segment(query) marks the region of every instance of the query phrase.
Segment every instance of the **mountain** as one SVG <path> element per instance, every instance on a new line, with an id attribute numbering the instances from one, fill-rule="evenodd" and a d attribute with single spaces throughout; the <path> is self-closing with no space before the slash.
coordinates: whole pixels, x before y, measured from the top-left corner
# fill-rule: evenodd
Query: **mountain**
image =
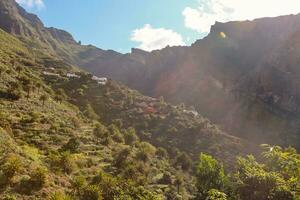
<path id="1" fill-rule="evenodd" d="M 110 50 L 103 50 L 90 45 L 79 45 L 68 32 L 52 28 L 46 28 L 35 15 L 29 14 L 12 0 L 0 2 L 0 28 L 18 37 L 24 41 L 29 40 L 32 47 L 32 40 L 36 49 L 46 49 L 50 55 L 60 58 L 72 66 L 77 66 L 94 74 L 108 77 L 121 82 L 135 89 L 148 96 L 157 97 L 163 96 L 167 101 L 177 104 L 184 103 L 189 106 L 194 106 L 198 112 L 219 125 L 223 130 L 253 142 L 290 145 L 300 148 L 298 131 L 300 124 L 298 119 L 299 111 L 298 77 L 297 73 L 298 59 L 298 34 L 300 30 L 300 15 L 295 15 L 258 19 L 251 21 L 242 21 L 223 23 L 217 23 L 212 27 L 209 35 L 203 39 L 197 41 L 190 47 L 167 47 L 163 49 L 149 52 L 133 48 L 131 53 L 123 54 Z"/>
<path id="2" fill-rule="evenodd" d="M 228 131 L 238 136 L 254 142 L 262 142 L 286 145 L 293 145 L 299 148 L 299 113 L 298 75 L 297 74 L 299 45 L 300 15 L 293 15 L 273 18 L 266 18 L 249 21 L 218 23 L 212 26 L 210 34 L 205 38 L 196 42 L 190 47 L 168 47 L 159 51 L 143 52 L 134 50 L 129 54 L 113 59 L 111 63 L 103 65 L 99 59 L 82 66 L 87 70 L 97 74 L 103 74 L 114 79 L 121 81 L 133 88 L 137 89 L 143 93 L 155 97 L 164 96 L 166 100 L 175 103 L 184 103 L 191 106 L 195 106 L 198 111 L 218 124 Z M 128 59 L 132 62 L 128 65 Z"/>
<path id="3" fill-rule="evenodd" d="M 134 90 L 112 80 L 105 80 L 100 83 L 92 75 L 75 68 L 55 57 L 46 57 L 44 52 L 37 52 L 15 37 L 5 32 L 0 30 L 0 167 L 0 199 L 38 199 L 67 198 L 66 194 L 71 194 L 73 199 L 95 199 L 89 195 L 94 195 L 108 199 L 122 198 L 149 199 L 181 198 L 190 199 L 195 193 L 193 166 L 200 152 L 208 153 L 225 162 L 226 169 L 233 169 L 233 164 L 236 156 L 251 152 L 251 146 L 246 142 L 222 131 L 208 120 L 191 110 L 187 110 L 183 107 L 177 107 L 158 99 L 144 96 Z"/>
<path id="4" fill-rule="evenodd" d="M 110 50 L 103 50 L 90 45 L 81 45 L 75 41 L 69 33 L 53 28 L 46 28 L 35 15 L 29 14 L 12 0 L 1 2 L 0 11 L 0 27 L 6 31 L 15 35 L 24 41 L 35 38 L 35 49 L 41 49 L 46 48 L 50 54 L 60 58 L 71 65 L 77 66 L 94 74 L 108 77 L 121 82 L 135 89 L 148 96 L 157 97 L 163 96 L 167 101 L 178 104 L 183 103 L 189 106 L 193 106 L 203 115 L 219 125 L 223 130 L 253 142 L 262 142 L 274 144 L 291 145 L 300 148 L 298 131 L 300 123 L 298 119 L 299 111 L 299 102 L 297 70 L 298 63 L 297 50 L 300 15 L 295 15 L 258 19 L 251 21 L 242 21 L 223 23 L 217 23 L 212 27 L 209 35 L 203 39 L 196 42 L 190 47 L 167 47 L 163 49 L 149 52 L 133 48 L 131 53 L 123 54 Z M 287 54 L 286 48 L 293 53 Z"/>
<path id="5" fill-rule="evenodd" d="M 297 79 L 289 76 L 297 76 L 297 48 L 298 34 L 294 30 L 291 38 L 281 28 L 278 34 L 290 39 L 277 42 L 270 40 L 268 46 L 274 50 L 264 57 L 255 51 L 253 55 L 245 49 L 240 61 L 231 62 L 239 65 L 245 59 L 261 58 L 254 70 L 251 66 L 239 67 L 223 63 L 229 63 L 231 53 L 224 55 L 229 46 L 239 54 L 245 47 L 234 46 L 226 40 L 232 33 L 225 29 L 228 25 L 217 24 L 209 36 L 190 47 L 168 47 L 159 51 L 147 52 L 137 49 L 132 49 L 132 53 L 124 55 L 110 50 L 102 50 L 90 45 L 84 46 L 77 43 L 69 33 L 53 28 L 46 28 L 37 16 L 28 13 L 12 0 L 1 0 L 0 5 L 0 182 L 0 199 L 6 200 L 10 199 L 101 200 L 127 199 L 144 200 L 233 199 L 280 199 L 291 200 L 299 198 L 300 178 L 299 170 L 300 156 L 295 149 L 276 146 L 262 145 L 262 152 L 251 137 L 261 138 L 259 130 L 254 130 L 259 124 L 250 123 L 274 123 L 275 128 L 281 127 L 285 120 L 291 124 L 296 118 L 294 97 L 287 102 L 280 94 L 291 94 L 297 96 Z M 171 104 L 163 99 L 162 94 L 172 102 L 183 102 L 193 105 L 222 126 L 224 116 L 230 115 L 234 126 L 223 127 L 215 124 L 205 117 L 192 106 Z M 297 136 L 297 132 L 292 132 L 279 140 L 292 144 L 292 136 Z M 246 134 L 238 134 L 241 127 L 251 128 L 247 139 Z M 146 96 L 120 82 L 121 81 L 155 97 Z M 98 77 L 79 68 L 80 67 L 98 73 Z M 243 157 L 249 153 L 254 154 L 259 162 L 252 156 Z M 290 24 L 288 28 L 296 28 L 296 24 Z M 104 76 L 115 77 L 119 82 Z M 268 137 L 274 137 L 272 141 L 276 141 L 274 133 Z M 297 126 L 287 128 L 295 131 Z M 232 132 L 242 137 L 233 136 Z M 286 17 L 289 23 L 291 17 Z M 217 57 L 207 57 L 213 54 Z M 276 92 L 276 97 L 271 91 Z"/>
<path id="6" fill-rule="evenodd" d="M 162 98 L 158 99 L 145 96 L 114 80 L 96 77 L 79 69 L 68 56 L 60 53 L 68 47 L 90 48 L 89 53 L 97 55 L 102 51 L 92 47 L 79 46 L 66 32 L 51 28 L 45 28 L 35 16 L 27 13 L 13 1 L 0 1 L 1 16 L 0 43 L 0 191 L 0 199 L 142 199 L 191 199 L 196 193 L 194 167 L 200 152 L 212 155 L 223 163 L 228 171 L 234 170 L 235 157 L 254 152 L 255 145 L 226 133 L 194 110 L 181 106 L 175 106 L 166 102 Z M 148 53 L 136 49 L 136 61 L 142 58 L 138 55 Z M 120 54 L 103 50 L 103 55 Z M 60 51 L 56 52 L 54 44 L 59 44 Z"/>
<path id="7" fill-rule="evenodd" d="M 82 68 L 93 73 L 110 77 L 138 90 L 144 94 L 155 97 L 164 96 L 167 101 L 174 103 L 184 103 L 190 106 L 195 106 L 196 110 L 222 127 L 222 129 L 253 142 L 263 142 L 288 146 L 292 145 L 299 148 L 299 111 L 298 68 L 299 60 L 298 56 L 299 48 L 300 14 L 273 18 L 266 18 L 249 21 L 218 23 L 212 26 L 210 34 L 205 38 L 196 42 L 190 47 L 167 47 L 159 51 L 145 52 L 141 50 L 133 49 L 131 53 L 122 55 L 95 56 L 95 52 L 83 55 L 83 59 L 89 62 L 77 63 Z"/>

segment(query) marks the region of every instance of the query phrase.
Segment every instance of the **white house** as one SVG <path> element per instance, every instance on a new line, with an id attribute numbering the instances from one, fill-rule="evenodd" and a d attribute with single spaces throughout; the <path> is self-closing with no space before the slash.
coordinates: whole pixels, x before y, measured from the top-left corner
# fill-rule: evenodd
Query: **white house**
<path id="1" fill-rule="evenodd" d="M 80 78 L 80 76 L 75 74 L 76 73 L 68 73 L 65 75 L 69 78 Z"/>
<path id="2" fill-rule="evenodd" d="M 199 116 L 199 113 L 197 111 L 191 110 L 184 110 L 184 114 L 185 113 L 191 114 L 195 116 Z"/>
<path id="3" fill-rule="evenodd" d="M 55 76 L 59 77 L 60 75 L 55 73 L 44 71 L 43 70 L 43 74 L 47 76 Z"/>
<path id="4" fill-rule="evenodd" d="M 98 84 L 102 85 L 106 85 L 106 84 L 108 80 L 106 77 L 100 77 L 94 76 L 93 75 L 92 80 L 97 81 Z"/>

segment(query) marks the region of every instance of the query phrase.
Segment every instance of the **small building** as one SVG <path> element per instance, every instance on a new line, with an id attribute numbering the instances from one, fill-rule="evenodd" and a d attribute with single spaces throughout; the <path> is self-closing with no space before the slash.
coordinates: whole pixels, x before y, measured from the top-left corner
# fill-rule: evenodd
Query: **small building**
<path id="1" fill-rule="evenodd" d="M 44 71 L 43 70 L 43 74 L 47 76 L 54 76 L 59 77 L 60 75 L 55 73 Z"/>
<path id="2" fill-rule="evenodd" d="M 199 116 L 199 113 L 197 111 L 191 110 L 184 110 L 184 113 L 190 114 L 195 116 Z"/>
<path id="3" fill-rule="evenodd" d="M 144 114 L 155 114 L 157 112 L 156 109 L 150 106 L 148 108 L 147 106 L 144 110 Z"/>
<path id="4" fill-rule="evenodd" d="M 108 80 L 106 77 L 102 77 L 92 76 L 92 80 L 97 81 L 98 84 L 102 85 L 106 85 L 106 84 Z"/>
<path id="5" fill-rule="evenodd" d="M 65 75 L 69 78 L 80 78 L 80 76 L 75 74 L 76 73 L 68 73 Z"/>

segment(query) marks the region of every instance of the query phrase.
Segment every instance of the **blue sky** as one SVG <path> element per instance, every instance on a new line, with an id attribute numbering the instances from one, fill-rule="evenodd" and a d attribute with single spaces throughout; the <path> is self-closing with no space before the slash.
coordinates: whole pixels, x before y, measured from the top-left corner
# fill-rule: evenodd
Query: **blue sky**
<path id="1" fill-rule="evenodd" d="M 132 47 L 137 47 L 149 51 L 162 48 L 167 45 L 173 46 L 178 45 L 189 45 L 197 39 L 204 37 L 209 31 L 211 25 L 218 21 L 223 22 L 233 20 L 239 20 L 252 19 L 260 17 L 275 16 L 300 12 L 300 0 L 254 0 L 247 2 L 239 0 L 17 0 L 25 9 L 38 15 L 42 20 L 46 26 L 51 26 L 66 30 L 72 34 L 76 40 L 80 40 L 84 44 L 91 44 L 104 49 L 111 49 L 122 52 L 129 52 Z"/>

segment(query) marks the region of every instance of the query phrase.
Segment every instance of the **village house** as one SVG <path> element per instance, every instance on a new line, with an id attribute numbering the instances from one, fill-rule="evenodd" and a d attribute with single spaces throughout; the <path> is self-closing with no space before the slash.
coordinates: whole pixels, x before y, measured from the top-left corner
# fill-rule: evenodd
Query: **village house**
<path id="1" fill-rule="evenodd" d="M 199 113 L 197 111 L 191 110 L 184 110 L 184 113 L 190 114 L 195 116 L 199 116 Z"/>
<path id="2" fill-rule="evenodd" d="M 43 74 L 47 76 L 54 76 L 59 77 L 60 75 L 55 73 L 44 71 L 43 70 Z"/>
<path id="3" fill-rule="evenodd" d="M 69 78 L 80 78 L 80 76 L 75 74 L 76 73 L 68 73 L 65 75 Z"/>
<path id="4" fill-rule="evenodd" d="M 106 77 L 102 77 L 92 76 L 92 80 L 97 81 L 98 84 L 102 85 L 106 85 L 106 84 L 108 80 Z"/>

